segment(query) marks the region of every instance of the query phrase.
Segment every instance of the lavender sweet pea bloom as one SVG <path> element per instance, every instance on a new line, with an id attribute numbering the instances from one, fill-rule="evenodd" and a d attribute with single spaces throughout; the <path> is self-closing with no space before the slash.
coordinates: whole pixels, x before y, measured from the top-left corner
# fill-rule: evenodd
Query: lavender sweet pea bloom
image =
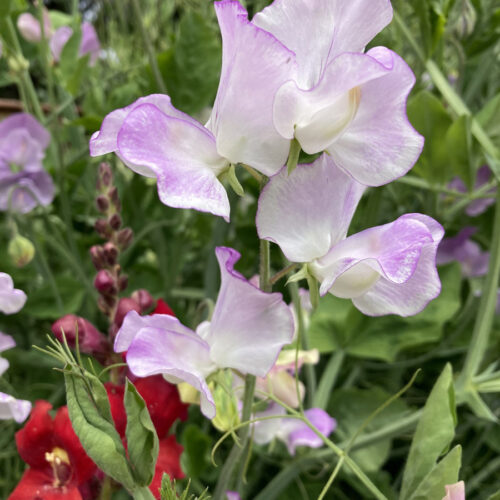
<path id="1" fill-rule="evenodd" d="M 456 236 L 444 239 L 438 247 L 437 258 L 437 264 L 440 265 L 455 261 L 457 261 L 461 264 L 462 274 L 466 277 L 478 277 L 483 276 L 488 272 L 489 252 L 483 252 L 478 244 L 469 238 L 478 230 L 474 227 L 464 227 Z"/>
<path id="2" fill-rule="evenodd" d="M 256 220 L 259 237 L 277 243 L 290 261 L 308 263 L 308 271 L 321 282 L 320 295 L 331 293 L 336 296 L 351 299 L 356 307 L 365 314 L 373 316 L 392 314 L 407 316 L 418 313 L 440 293 L 440 282 L 435 263 L 436 249 L 444 233 L 443 229 L 433 218 L 420 214 L 406 214 L 391 223 L 365 230 L 345 238 L 352 217 L 364 190 L 363 186 L 344 173 L 328 155 L 324 154 L 311 165 L 299 165 L 291 175 L 284 169 L 270 180 L 261 194 Z"/>
<path id="3" fill-rule="evenodd" d="M 485 212 L 488 207 L 495 203 L 494 196 L 487 198 L 479 198 L 472 201 L 466 206 L 465 213 L 471 217 L 475 217 Z M 491 170 L 487 165 L 483 165 L 478 169 L 474 189 L 475 190 L 481 188 L 489 182 L 491 178 Z M 449 189 L 454 189 L 465 194 L 468 190 L 463 181 L 459 177 L 455 177 L 448 185 Z M 493 187 L 489 192 L 490 194 L 494 194 L 497 188 Z"/>
<path id="4" fill-rule="evenodd" d="M 114 111 L 105 118 L 100 130 L 93 135 L 90 142 L 90 152 L 93 157 L 114 151 L 131 169 L 140 174 L 156 178 L 160 200 L 165 204 L 177 208 L 191 208 L 221 216 L 228 220 L 230 208 L 226 192 L 218 178 L 231 164 L 246 163 L 268 176 L 274 174 L 282 167 L 288 155 L 289 141 L 279 135 L 273 124 L 272 104 L 276 90 L 295 74 L 295 56 L 272 35 L 249 22 L 246 11 L 235 0 L 223 0 L 214 3 L 224 43 L 220 84 L 211 116 L 205 127 L 189 116 L 175 109 L 167 96 L 153 95 L 142 98 L 126 108 Z"/>
<path id="5" fill-rule="evenodd" d="M 81 26 L 82 36 L 79 49 L 79 56 L 81 57 L 87 54 L 90 54 L 89 62 L 91 66 L 94 65 L 99 56 L 99 54 L 101 47 L 97 34 L 93 25 L 85 21 Z M 56 62 L 59 61 L 64 47 L 73 34 L 73 29 L 68 26 L 63 26 L 56 31 L 50 41 L 50 46 L 53 57 Z"/>
<path id="6" fill-rule="evenodd" d="M 25 304 L 27 298 L 25 293 L 21 290 L 15 288 L 11 276 L 5 273 L 0 273 L 0 312 L 7 314 L 13 314 L 19 312 Z"/>
<path id="7" fill-rule="evenodd" d="M 398 55 L 385 47 L 376 47 L 363 54 L 364 46 L 392 20 L 392 9 L 389 0 L 275 0 L 273 4 L 256 15 L 252 22 L 273 35 L 297 55 L 298 72 L 278 89 L 273 104 L 274 123 L 278 132 L 289 140 L 296 138 L 304 151 L 310 154 L 326 151 L 331 155 L 337 165 L 365 185 L 376 186 L 385 184 L 405 174 L 417 161 L 423 146 L 423 138 L 413 129 L 406 116 L 406 100 L 415 80 L 412 71 Z"/>
<path id="8" fill-rule="evenodd" d="M 271 403 L 267 409 L 254 415 L 256 418 L 282 415 L 284 418 L 275 418 L 258 422 L 253 425 L 253 439 L 258 444 L 266 444 L 270 442 L 275 438 L 279 439 L 286 444 L 290 454 L 294 456 L 297 446 L 305 446 L 313 448 L 317 448 L 323 446 L 323 441 L 303 422 L 297 419 L 291 418 L 286 416 L 286 411 L 279 405 L 275 403 Z M 305 416 L 323 435 L 328 436 L 336 427 L 336 420 L 328 415 L 325 411 L 319 408 L 312 408 L 305 411 Z"/>
<path id="9" fill-rule="evenodd" d="M 10 336 L 0 332 L 0 353 L 7 350 L 12 348 L 16 346 L 14 339 Z M 2 376 L 9 367 L 9 363 L 5 358 L 0 357 L 0 376 Z"/>
<path id="10" fill-rule="evenodd" d="M 18 113 L 8 117 L 0 123 L 0 210 L 12 209 L 22 213 L 27 213 L 39 204 L 46 206 L 52 201 L 54 194 L 54 187 L 51 177 L 43 168 L 42 161 L 45 155 L 45 151 L 50 141 L 50 136 L 46 129 L 32 116 L 26 113 Z"/>
<path id="11" fill-rule="evenodd" d="M 195 332 L 182 325 L 176 317 L 165 315 L 141 316 L 133 310 L 127 314 L 115 340 L 115 352 L 127 351 L 127 362 L 133 374 L 140 377 L 161 374 L 172 383 L 187 382 L 200 392 L 201 411 L 209 418 L 214 418 L 216 413 L 215 403 L 206 381 L 207 377 L 220 368 L 232 368 L 242 372 L 264 377 L 273 366 L 283 345 L 290 343 L 293 336 L 293 319 L 280 293 L 265 293 L 251 284 L 233 268 L 240 255 L 236 250 L 218 246 L 216 253 L 221 271 L 221 286 L 211 322 L 202 322 Z"/>

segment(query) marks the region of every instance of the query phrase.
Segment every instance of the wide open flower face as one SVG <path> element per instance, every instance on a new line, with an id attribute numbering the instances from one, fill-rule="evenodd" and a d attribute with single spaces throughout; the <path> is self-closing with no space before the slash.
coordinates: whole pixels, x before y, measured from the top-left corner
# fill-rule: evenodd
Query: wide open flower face
<path id="1" fill-rule="evenodd" d="M 340 297 L 352 299 L 355 306 L 367 315 L 397 314 L 404 316 L 415 314 L 440 293 L 440 283 L 435 264 L 436 250 L 444 232 L 441 226 L 431 218 L 420 214 L 406 214 L 390 224 L 371 228 L 346 238 L 347 229 L 364 187 L 340 170 L 330 156 L 324 155 L 310 165 L 300 165 L 289 177 L 285 169 L 271 179 L 260 197 L 257 215 L 257 226 L 260 238 L 276 242 L 290 261 L 309 263 L 309 270 L 321 283 L 320 292 L 323 296 L 328 292 Z"/>
<path id="2" fill-rule="evenodd" d="M 77 487 L 90 479 L 96 470 L 96 466 L 86 454 L 73 430 L 66 406 L 60 408 L 54 419 L 50 416 L 51 404 L 45 401 L 37 401 L 30 418 L 24 427 L 16 433 L 16 442 L 20 456 L 30 467 L 24 474 L 9 500 L 24 500 L 36 498 L 43 500 L 51 500 L 55 498 L 77 500 L 82 498 Z"/>
<path id="3" fill-rule="evenodd" d="M 223 41 L 223 58 L 220 83 L 212 114 L 206 127 L 173 107 L 168 96 L 152 95 L 140 99 L 128 107 L 114 111 L 105 118 L 100 130 L 93 135 L 90 142 L 90 150 L 92 157 L 114 152 L 133 170 L 140 174 L 157 178 L 159 197 L 164 204 L 177 208 L 192 208 L 229 219 L 229 202 L 224 188 L 217 177 L 233 163 L 243 162 L 268 175 L 277 172 L 286 160 L 290 142 L 278 134 L 273 125 L 272 103 L 277 89 L 294 74 L 295 64 L 294 55 L 273 36 L 249 22 L 246 11 L 234 0 L 224 0 L 215 4 Z"/>
<path id="4" fill-rule="evenodd" d="M 184 381 L 200 391 L 201 410 L 209 418 L 215 417 L 215 403 L 206 381 L 207 377 L 220 368 L 231 368 L 258 376 L 265 376 L 273 366 L 282 347 L 293 339 L 293 319 L 280 293 L 265 293 L 251 284 L 233 268 L 240 255 L 230 248 L 218 247 L 216 253 L 221 271 L 221 287 L 211 322 L 203 322 L 195 332 L 184 326 L 174 317 L 166 315 L 140 316 L 134 311 L 128 313 L 115 339 L 115 352 L 127 351 L 127 362 L 133 374 L 140 377 L 163 374 L 168 381 L 175 383 Z"/>
<path id="5" fill-rule="evenodd" d="M 326 151 L 333 157 L 338 165 L 363 184 L 374 186 L 385 184 L 406 173 L 416 161 L 423 147 L 423 138 L 413 129 L 406 117 L 406 100 L 415 80 L 411 70 L 397 54 L 383 47 L 377 47 L 363 54 L 364 46 L 392 19 L 392 9 L 389 0 L 317 0 L 310 2 L 303 0 L 276 0 L 273 4 L 256 15 L 252 22 L 271 33 L 296 54 L 299 72 L 277 91 L 274 102 L 274 123 L 279 133 L 287 139 L 296 138 L 304 151 L 310 154 Z"/>
<path id="6" fill-rule="evenodd" d="M 50 136 L 46 129 L 32 116 L 26 113 L 17 113 L 0 122 L 0 210 L 5 210 L 9 208 L 22 213 L 27 213 L 39 204 L 46 206 L 52 201 L 54 194 L 54 187 L 51 177 L 43 168 L 42 161 L 50 141 Z"/>

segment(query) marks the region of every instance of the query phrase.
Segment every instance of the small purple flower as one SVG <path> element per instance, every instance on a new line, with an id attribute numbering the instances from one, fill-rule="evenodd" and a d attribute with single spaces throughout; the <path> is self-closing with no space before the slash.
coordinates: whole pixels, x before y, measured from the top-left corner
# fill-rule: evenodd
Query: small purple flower
<path id="1" fill-rule="evenodd" d="M 29 13 L 22 13 L 17 20 L 17 26 L 21 34 L 25 40 L 36 43 L 42 41 L 42 31 L 40 22 L 36 17 Z M 44 35 L 47 40 L 50 40 L 52 33 L 52 27 L 47 9 L 43 9 L 44 31 Z"/>
<path id="2" fill-rule="evenodd" d="M 306 446 L 312 448 L 317 448 L 323 445 L 322 439 L 315 433 L 303 422 L 297 419 L 291 418 L 286 416 L 286 412 L 281 406 L 276 403 L 271 403 L 265 411 L 254 414 L 255 418 L 263 417 L 278 416 L 282 415 L 284 418 L 275 418 L 261 421 L 253 424 L 253 435 L 254 441 L 258 444 L 266 444 L 270 442 L 275 438 L 282 440 L 287 446 L 290 454 L 294 456 L 297 446 Z M 331 417 L 323 410 L 319 408 L 312 408 L 305 411 L 305 416 L 321 433 L 327 437 L 335 429 L 337 424 L 335 419 Z"/>
<path id="3" fill-rule="evenodd" d="M 488 207 L 495 203 L 494 196 L 487 198 L 479 198 L 472 201 L 466 206 L 465 213 L 471 217 L 475 217 L 485 212 Z M 474 189 L 477 190 L 489 182 L 491 178 L 491 170 L 487 165 L 483 165 L 478 169 Z M 448 185 L 448 188 L 456 190 L 463 193 L 467 193 L 468 191 L 464 182 L 459 177 L 455 177 Z M 493 187 L 488 193 L 493 195 L 496 191 L 496 187 Z"/>
<path id="4" fill-rule="evenodd" d="M 142 175 L 156 178 L 160 200 L 166 205 L 177 208 L 191 208 L 221 216 L 228 220 L 230 209 L 226 191 L 218 178 L 231 164 L 246 163 L 268 176 L 276 173 L 285 163 L 289 148 L 289 141 L 277 132 L 273 123 L 273 103 L 276 90 L 295 74 L 295 56 L 273 36 L 248 21 L 247 13 L 236 0 L 224 0 L 214 3 L 222 36 L 223 46 L 221 78 L 211 117 L 205 126 L 173 107 L 168 96 L 153 95 L 142 98 L 125 108 L 114 111 L 105 117 L 100 130 L 93 135 L 90 142 L 90 150 L 92 157 L 114 152 L 133 170 Z"/>
<path id="5" fill-rule="evenodd" d="M 437 264 L 441 265 L 456 261 L 460 263 L 463 275 L 470 278 L 483 276 L 488 272 L 489 252 L 483 252 L 478 244 L 469 238 L 478 230 L 474 227 L 464 227 L 456 236 L 444 239 L 439 245 L 437 255 Z"/>
<path id="6" fill-rule="evenodd" d="M 139 378 L 162 373 L 171 383 L 186 382 L 199 391 L 202 414 L 213 419 L 216 414 L 215 402 L 206 381 L 207 377 L 220 368 L 232 368 L 241 372 L 263 377 L 271 370 L 282 347 L 291 342 L 293 335 L 293 318 L 280 293 L 265 293 L 247 281 L 241 274 L 234 270 L 234 265 L 241 255 L 236 250 L 218 246 L 216 253 L 221 271 L 221 286 L 211 321 L 201 323 L 195 332 L 181 324 L 176 317 L 165 315 L 141 316 L 135 311 L 129 311 L 116 337 L 114 348 L 117 353 L 127 351 L 127 362 L 132 373 Z"/>
<path id="7" fill-rule="evenodd" d="M 94 65 L 99 56 L 101 46 L 97 34 L 93 25 L 85 21 L 81 26 L 82 36 L 79 49 L 79 56 L 81 57 L 87 54 L 90 54 L 90 66 Z M 73 29 L 68 26 L 64 26 L 57 29 L 50 41 L 50 46 L 53 57 L 56 62 L 59 61 L 64 47 L 73 34 Z"/>
<path id="8" fill-rule="evenodd" d="M 21 290 L 15 288 L 11 276 L 5 273 L 0 273 L 0 312 L 8 315 L 17 313 L 21 310 L 25 303 L 27 298 L 25 293 Z"/>
<path id="9" fill-rule="evenodd" d="M 330 156 L 324 154 L 311 165 L 300 165 L 289 176 L 285 168 L 278 174 L 272 177 L 261 194 L 256 220 L 259 237 L 277 243 L 290 261 L 308 263 L 308 271 L 320 281 L 320 295 L 330 293 L 338 297 L 352 299 L 355 306 L 365 314 L 372 316 L 395 314 L 403 316 L 415 315 L 440 293 L 440 282 L 435 263 L 436 249 L 444 233 L 443 229 L 433 218 L 420 214 L 405 214 L 392 223 L 368 229 L 356 234 L 346 237 L 351 219 L 365 188 L 341 170 Z"/>
<path id="10" fill-rule="evenodd" d="M 42 161 L 50 141 L 50 136 L 46 129 L 32 116 L 26 113 L 18 113 L 8 117 L 0 123 L 0 210 L 4 211 L 10 209 L 23 213 L 27 213 L 40 204 L 44 206 L 50 204 L 54 195 L 54 187 L 51 177 L 43 168 Z"/>
<path id="11" fill-rule="evenodd" d="M 445 488 L 446 492 L 446 496 L 441 500 L 465 500 L 465 485 L 463 480 L 458 482 L 451 485 L 446 485 Z"/>
<path id="12" fill-rule="evenodd" d="M 417 161 L 423 146 L 423 137 L 414 130 L 406 117 L 406 100 L 415 80 L 412 71 L 398 55 L 384 47 L 376 47 L 363 54 L 364 48 L 371 39 L 392 20 L 392 8 L 389 0 L 355 0 L 347 2 L 340 0 L 278 0 L 254 17 L 253 23 L 273 35 L 297 55 L 298 70 L 296 76 L 290 74 L 290 79 L 277 90 L 273 105 L 274 124 L 281 136 L 290 140 L 296 138 L 304 151 L 310 154 L 326 151 L 331 155 L 337 165 L 365 185 L 376 186 L 385 184 L 405 174 Z"/>

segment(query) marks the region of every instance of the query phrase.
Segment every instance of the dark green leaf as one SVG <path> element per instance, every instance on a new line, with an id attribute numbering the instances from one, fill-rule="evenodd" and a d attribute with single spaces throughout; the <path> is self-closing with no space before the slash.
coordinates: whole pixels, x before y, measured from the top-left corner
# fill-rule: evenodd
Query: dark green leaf
<path id="1" fill-rule="evenodd" d="M 12 5 L 12 0 L 2 0 L 0 3 L 0 17 L 2 17 L 6 16 L 10 13 Z"/>
<path id="2" fill-rule="evenodd" d="M 127 440 L 129 457 L 133 473 L 137 483 L 142 486 L 146 486 L 150 484 L 153 478 L 159 450 L 159 444 L 157 435 L 149 414 L 146 404 L 131 382 L 127 379 L 124 397 L 124 404 L 127 416 L 126 436 Z"/>
<path id="3" fill-rule="evenodd" d="M 474 174 L 471 161 L 471 117 L 464 115 L 455 120 L 448 130 L 445 139 L 446 145 L 449 152 L 449 160 L 454 174 L 459 176 L 465 183 L 468 188 L 472 189 L 474 185 Z"/>
<path id="4" fill-rule="evenodd" d="M 210 451 L 212 444 L 212 440 L 209 435 L 208 435 L 195 425 L 192 424 L 187 426 L 182 435 L 182 443 L 184 447 L 184 452 L 183 456 L 186 465 L 188 476 L 194 478 L 199 477 L 210 464 Z"/>

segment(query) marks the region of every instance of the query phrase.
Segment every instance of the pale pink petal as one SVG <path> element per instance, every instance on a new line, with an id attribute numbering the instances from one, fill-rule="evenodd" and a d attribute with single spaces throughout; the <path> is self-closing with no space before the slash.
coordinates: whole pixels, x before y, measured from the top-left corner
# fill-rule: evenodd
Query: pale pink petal
<path id="1" fill-rule="evenodd" d="M 446 485 L 445 488 L 446 492 L 446 496 L 441 500 L 465 500 L 465 485 L 464 481 L 460 481 L 456 483 L 451 485 Z"/>
<path id="2" fill-rule="evenodd" d="M 26 295 L 22 290 L 16 289 L 15 290 L 12 278 L 7 273 L 0 273 L 0 312 L 7 314 L 13 314 L 19 312 L 24 305 L 27 299 Z"/>
<path id="3" fill-rule="evenodd" d="M 31 402 L 23 400 L 18 400 L 11 396 L 7 394 L 0 392 L 0 420 L 7 420 L 14 419 L 18 423 L 22 423 L 28 416 L 31 410 Z"/>
<path id="4" fill-rule="evenodd" d="M 68 26 L 62 26 L 56 30 L 54 34 L 50 40 L 50 48 L 54 59 L 57 63 L 59 61 L 64 47 L 73 34 L 73 29 Z"/>
<path id="5" fill-rule="evenodd" d="M 310 165 L 299 165 L 289 176 L 286 168 L 271 178 L 260 196 L 256 220 L 259 237 L 272 241 L 279 245 L 286 257 L 293 262 L 309 262 L 326 254 L 333 245 L 345 237 L 352 217 L 365 188 L 337 167 L 334 162 L 328 155 L 324 154 Z"/>

